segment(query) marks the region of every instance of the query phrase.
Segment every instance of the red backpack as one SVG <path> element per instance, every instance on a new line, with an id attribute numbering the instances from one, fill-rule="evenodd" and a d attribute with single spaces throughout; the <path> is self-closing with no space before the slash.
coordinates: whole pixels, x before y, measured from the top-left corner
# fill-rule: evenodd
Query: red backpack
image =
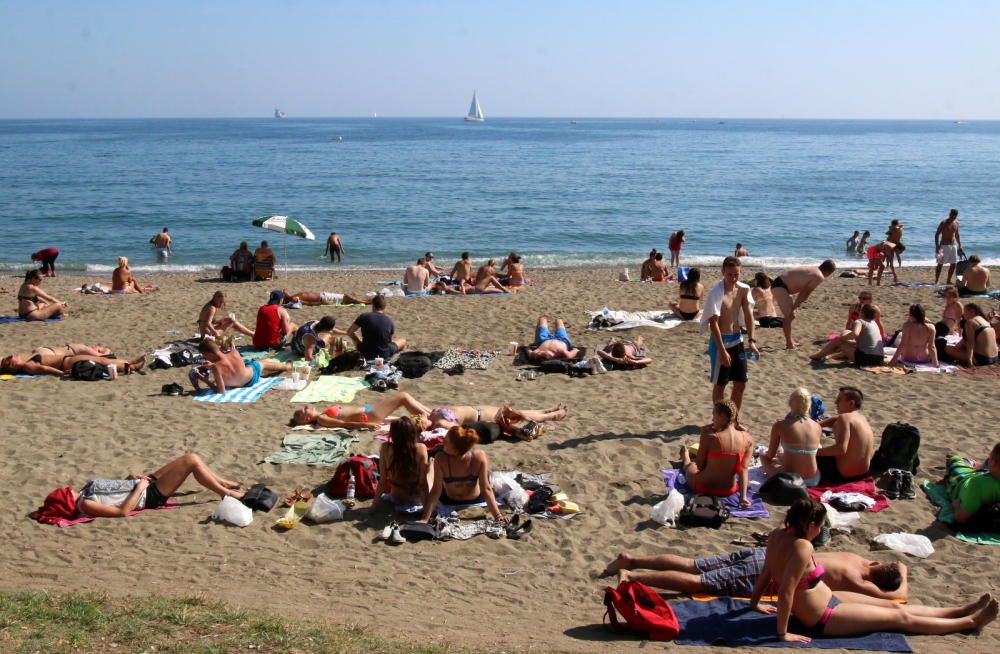
<path id="1" fill-rule="evenodd" d="M 369 498 L 373 497 L 379 478 L 378 465 L 376 460 L 366 456 L 349 456 L 339 464 L 333 476 L 328 483 L 327 494 L 331 496 L 346 496 L 350 474 L 353 473 L 355 480 L 355 498 Z"/>
<path id="2" fill-rule="evenodd" d="M 616 589 L 609 587 L 605 589 L 604 602 L 606 606 L 606 614 L 614 631 L 619 632 L 633 632 L 655 641 L 672 641 L 680 631 L 678 620 L 672 608 L 662 597 L 651 588 L 641 583 L 633 581 L 622 581 Z M 624 625 L 620 622 L 615 609 L 625 621 Z"/>

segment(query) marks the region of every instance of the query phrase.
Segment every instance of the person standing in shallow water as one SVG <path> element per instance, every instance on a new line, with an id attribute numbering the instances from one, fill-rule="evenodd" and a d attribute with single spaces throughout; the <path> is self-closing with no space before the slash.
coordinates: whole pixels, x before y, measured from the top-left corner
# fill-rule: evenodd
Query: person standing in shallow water
<path id="1" fill-rule="evenodd" d="M 331 232 L 327 240 L 324 255 L 329 255 L 331 262 L 341 262 L 344 249 L 341 237 L 339 236 L 337 232 Z"/>
<path id="2" fill-rule="evenodd" d="M 685 240 L 685 233 L 682 229 L 671 234 L 668 244 L 668 248 L 671 256 L 670 262 L 670 266 L 675 268 L 680 265 L 680 261 L 679 256 Z"/>

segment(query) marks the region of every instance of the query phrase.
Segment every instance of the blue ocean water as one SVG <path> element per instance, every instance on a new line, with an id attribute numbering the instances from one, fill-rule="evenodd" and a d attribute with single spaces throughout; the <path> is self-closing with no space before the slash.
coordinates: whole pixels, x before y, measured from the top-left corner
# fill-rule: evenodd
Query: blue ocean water
<path id="1" fill-rule="evenodd" d="M 877 242 L 893 217 L 906 222 L 907 261 L 932 263 L 934 229 L 952 207 L 959 209 L 965 250 L 1000 263 L 1000 122 L 619 119 L 495 119 L 472 125 L 459 119 L 288 119 L 116 120 L 2 120 L 0 128 L 0 268 L 26 268 L 31 251 L 57 246 L 62 269 L 110 270 L 119 255 L 129 256 L 135 268 L 158 267 L 147 240 L 166 225 L 177 242 L 170 268 L 219 268 L 239 242 L 268 238 L 282 256 L 283 237 L 250 226 L 251 219 L 269 213 L 291 214 L 313 229 L 317 242 L 287 239 L 287 262 L 296 267 L 324 267 L 323 242 L 330 230 L 342 234 L 350 266 L 381 267 L 412 261 L 429 249 L 446 263 L 468 249 L 476 260 L 514 250 L 526 254 L 529 265 L 639 262 L 652 246 L 664 250 L 671 230 L 685 229 L 687 261 L 716 261 L 739 241 L 770 267 L 826 258 L 845 259 L 843 243 L 854 229 L 869 229 Z"/>

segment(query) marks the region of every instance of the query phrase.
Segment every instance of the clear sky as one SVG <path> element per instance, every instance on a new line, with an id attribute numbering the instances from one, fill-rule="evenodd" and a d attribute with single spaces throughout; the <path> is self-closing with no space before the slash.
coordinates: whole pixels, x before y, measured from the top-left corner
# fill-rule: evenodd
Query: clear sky
<path id="1" fill-rule="evenodd" d="M 292 116 L 450 116 L 465 114 L 473 88 L 478 89 L 486 117 L 513 116 L 924 118 L 1000 119 L 1000 1 L 854 0 L 816 1 L 722 0 L 602 2 L 554 0 L 474 2 L 376 1 L 95 1 L 0 0 L 0 118 L 67 117 L 190 117 L 269 116 L 277 106 Z"/>

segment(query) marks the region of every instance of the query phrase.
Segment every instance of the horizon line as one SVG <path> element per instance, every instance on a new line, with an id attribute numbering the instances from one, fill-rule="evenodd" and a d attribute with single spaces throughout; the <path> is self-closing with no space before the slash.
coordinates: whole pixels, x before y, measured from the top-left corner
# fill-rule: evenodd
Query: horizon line
<path id="1" fill-rule="evenodd" d="M 529 119 L 534 120 L 680 120 L 751 121 L 833 121 L 932 122 L 1000 122 L 1000 118 L 898 118 L 876 117 L 787 117 L 689 116 L 553 116 L 501 115 L 487 118 L 486 122 L 493 120 Z M 442 115 L 438 116 L 424 115 L 409 116 L 403 115 L 297 115 L 278 118 L 265 114 L 240 116 L 67 116 L 6 117 L 0 116 L 0 121 L 61 120 L 254 120 L 258 119 L 275 121 L 303 119 L 364 119 L 368 120 L 391 119 L 421 120 L 463 120 L 463 115 Z"/>

